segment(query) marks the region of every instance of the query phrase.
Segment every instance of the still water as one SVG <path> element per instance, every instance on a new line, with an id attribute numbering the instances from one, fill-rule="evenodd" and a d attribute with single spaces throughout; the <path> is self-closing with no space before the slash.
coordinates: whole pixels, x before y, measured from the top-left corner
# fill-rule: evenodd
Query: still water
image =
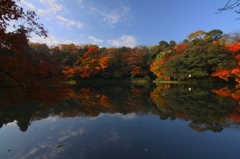
<path id="1" fill-rule="evenodd" d="M 107 159 L 143 159 L 147 158 L 152 159 L 173 159 L 178 158 L 211 159 L 215 158 L 220 159 L 238 159 L 240 155 L 240 133 L 239 129 L 240 121 L 240 113 L 239 90 L 228 87 L 207 88 L 183 86 L 175 86 L 165 85 L 152 87 L 140 86 L 121 85 L 115 86 L 106 86 L 97 87 L 87 86 L 73 86 L 73 89 L 65 90 L 65 97 L 60 99 L 55 103 L 46 106 L 45 100 L 17 102 L 19 104 L 9 106 L 6 104 L 1 106 L 0 111 L 0 120 L 1 124 L 0 135 L 0 158 L 30 159 L 35 158 L 58 158 Z"/>

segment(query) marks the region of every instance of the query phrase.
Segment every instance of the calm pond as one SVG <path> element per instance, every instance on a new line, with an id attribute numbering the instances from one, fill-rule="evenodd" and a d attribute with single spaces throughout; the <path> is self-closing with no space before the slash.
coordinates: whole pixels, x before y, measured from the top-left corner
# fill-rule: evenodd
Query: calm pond
<path id="1" fill-rule="evenodd" d="M 64 93 L 52 92 L 51 100 L 56 102 L 51 103 L 45 102 L 48 100 L 41 93 L 39 101 L 17 101 L 17 97 L 12 95 L 10 99 L 5 96 L 2 97 L 1 102 L 0 115 L 1 126 L 0 133 L 0 158 L 26 159 L 41 158 L 45 159 L 52 158 L 111 159 L 175 159 L 179 158 L 202 159 L 239 159 L 240 153 L 240 133 L 239 129 L 240 123 L 240 94 L 239 90 L 234 90 L 229 86 L 211 88 L 170 85 L 154 86 L 155 87 L 123 85 L 100 86 L 96 87 L 88 86 L 74 86 Z M 61 99 L 55 98 L 54 94 Z M 27 99 L 25 95 L 23 99 Z"/>

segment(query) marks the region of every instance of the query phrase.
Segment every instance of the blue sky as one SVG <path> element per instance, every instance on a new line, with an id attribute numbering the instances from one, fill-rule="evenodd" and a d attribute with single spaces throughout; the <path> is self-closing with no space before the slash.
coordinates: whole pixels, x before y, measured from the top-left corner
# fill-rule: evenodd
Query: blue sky
<path id="1" fill-rule="evenodd" d="M 40 18 L 39 22 L 43 24 L 48 31 L 48 39 L 43 39 L 33 35 L 30 40 L 34 42 L 46 43 L 49 45 L 56 45 L 62 43 L 87 44 L 96 44 L 101 47 L 115 47 L 128 46 L 133 47 L 137 45 L 143 45 L 152 46 L 162 40 L 169 41 L 174 39 L 177 43 L 182 41 L 192 32 L 199 30 L 209 31 L 213 29 L 220 29 L 225 33 L 229 33 L 233 31 L 239 31 L 240 25 L 240 21 L 234 20 L 239 16 L 232 10 L 223 12 L 220 14 L 215 14 L 218 8 L 223 7 L 228 0 L 143 0 L 23 0 L 18 4 L 26 10 L 34 10 Z"/>

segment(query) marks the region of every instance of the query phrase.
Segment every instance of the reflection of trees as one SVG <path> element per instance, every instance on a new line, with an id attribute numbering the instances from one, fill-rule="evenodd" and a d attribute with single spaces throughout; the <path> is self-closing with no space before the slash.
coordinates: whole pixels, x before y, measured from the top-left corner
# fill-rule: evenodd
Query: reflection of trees
<path id="1" fill-rule="evenodd" d="M 183 86 L 181 87 L 177 86 L 173 86 L 169 88 L 164 88 L 163 86 L 159 86 L 151 93 L 151 97 L 156 104 L 160 112 L 160 119 L 166 119 L 170 117 L 172 119 L 179 118 L 185 120 L 190 120 L 191 122 L 189 125 L 189 127 L 200 132 L 207 130 L 211 130 L 215 132 L 222 131 L 222 125 L 226 120 L 226 119 L 235 107 L 237 103 L 231 98 L 222 98 L 211 92 L 210 90 L 201 88 L 186 88 Z"/>
<path id="2" fill-rule="evenodd" d="M 81 108 L 84 113 L 89 116 L 96 116 L 101 112 L 106 112 L 114 114 L 115 113 L 121 113 L 125 114 L 134 112 L 135 113 L 140 113 L 146 114 L 149 110 L 149 102 L 151 102 L 145 99 L 148 98 L 148 89 L 143 87 L 118 86 L 107 86 L 105 87 L 81 87 L 77 89 L 73 90 L 69 93 L 68 97 L 63 100 L 60 104 L 61 104 L 65 103 L 65 105 L 69 105 L 67 103 L 71 103 Z"/>
<path id="3" fill-rule="evenodd" d="M 0 121 L 0 127 L 15 120 L 22 131 L 26 131 L 32 121 L 44 119 L 50 116 L 56 116 L 61 118 L 70 117 L 95 117 L 102 113 L 108 113 L 113 114 L 118 113 L 125 114 L 134 113 L 138 115 L 142 115 L 147 114 L 151 111 L 152 114 L 160 116 L 160 119 L 164 120 L 168 119 L 175 120 L 176 118 L 190 122 L 188 126 L 192 129 L 201 132 L 208 130 L 215 132 L 219 132 L 223 130 L 224 127 L 234 127 L 238 128 L 240 125 L 240 111 L 239 100 L 240 94 L 239 90 L 235 91 L 231 91 L 227 88 L 217 89 L 192 88 L 190 89 L 183 86 L 172 86 L 168 85 L 156 87 L 150 94 L 150 89 L 141 86 L 120 85 L 116 86 L 103 86 L 93 87 L 79 86 L 75 85 L 73 90 L 66 87 L 55 87 L 49 92 L 37 92 L 30 94 L 26 94 L 19 92 L 7 92 L 7 94 L 1 94 Z M 19 104 L 16 106 L 12 106 L 17 103 Z M 12 97 L 13 98 L 3 98 L 6 97 Z"/>
<path id="4" fill-rule="evenodd" d="M 6 101 L 4 105 L 0 109 L 0 126 L 12 122 L 16 120 L 18 125 L 22 131 L 26 131 L 28 127 L 32 121 L 44 119 L 50 116 L 57 116 L 61 118 L 81 116 L 82 117 L 95 117 L 102 113 L 108 112 L 112 114 L 119 113 L 126 114 L 131 113 L 135 113 L 138 115 L 143 115 L 148 113 L 150 109 L 154 108 L 151 104 L 151 99 L 147 100 L 149 97 L 149 89 L 141 86 L 137 86 L 133 87 L 124 85 L 120 85 L 118 86 L 110 86 L 88 87 L 74 86 L 74 89 L 69 89 L 57 90 L 60 92 L 55 92 L 55 91 L 47 93 L 47 91 L 45 96 L 37 96 L 36 94 L 31 96 L 23 95 L 24 98 L 16 97 L 15 104 L 16 100 L 18 104 L 17 106 L 9 106 Z M 47 107 L 45 103 L 49 101 L 53 102 Z M 27 101 L 26 99 L 31 99 L 31 101 Z M 14 104 L 12 101 L 10 105 Z M 43 109 L 43 103 L 45 107 Z"/>
<path id="5" fill-rule="evenodd" d="M 1 108 L 0 111 L 0 127 L 1 127 L 5 124 L 7 124 L 16 121 L 18 126 L 19 126 L 19 129 L 24 132 L 27 130 L 29 125 L 30 125 L 31 119 L 33 115 L 39 108 L 40 107 L 33 106 L 37 104 L 32 102 L 28 104 L 32 104 L 33 105 L 28 105 L 29 107 L 23 105 L 20 107 L 9 107 Z M 32 106 L 34 107 L 31 107 Z"/>
<path id="6" fill-rule="evenodd" d="M 216 89 L 214 89 L 210 90 L 214 93 L 215 93 L 223 98 L 230 98 L 230 97 L 236 100 L 237 101 L 236 106 L 229 115 L 229 119 L 230 119 L 234 122 L 240 122 L 240 90 L 230 89 L 232 88 L 226 87 L 222 87 L 224 88 Z"/>
<path id="7" fill-rule="evenodd" d="M 1 89 L 0 92 L 0 127 L 1 127 L 5 124 L 16 121 L 21 131 L 25 131 L 27 130 L 32 118 L 36 112 L 41 112 L 42 108 L 50 106 L 59 101 L 64 97 L 65 97 L 69 89 L 69 85 L 57 85 L 59 86 L 54 86 L 51 88 L 45 88 L 38 90 L 30 92 L 25 92 L 18 88 L 5 89 Z M 48 113 L 47 118 L 49 115 Z"/>

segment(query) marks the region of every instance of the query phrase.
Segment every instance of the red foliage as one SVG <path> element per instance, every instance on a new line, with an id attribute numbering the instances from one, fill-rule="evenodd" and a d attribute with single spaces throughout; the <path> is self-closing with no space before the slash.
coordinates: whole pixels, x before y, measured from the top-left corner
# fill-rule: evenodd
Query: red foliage
<path id="1" fill-rule="evenodd" d="M 240 42 L 236 43 L 233 43 L 226 46 L 226 49 L 230 51 L 235 59 L 237 64 L 235 68 L 228 70 L 220 70 L 217 72 L 212 73 L 211 76 L 214 77 L 216 77 L 226 80 L 227 82 L 230 77 L 232 77 L 236 79 L 234 80 L 238 83 L 237 87 L 239 87 L 240 83 Z"/>
<path id="2" fill-rule="evenodd" d="M 189 45 L 189 44 L 184 43 L 180 43 L 176 45 L 173 49 L 174 50 L 177 52 L 177 55 L 181 55 Z"/>

